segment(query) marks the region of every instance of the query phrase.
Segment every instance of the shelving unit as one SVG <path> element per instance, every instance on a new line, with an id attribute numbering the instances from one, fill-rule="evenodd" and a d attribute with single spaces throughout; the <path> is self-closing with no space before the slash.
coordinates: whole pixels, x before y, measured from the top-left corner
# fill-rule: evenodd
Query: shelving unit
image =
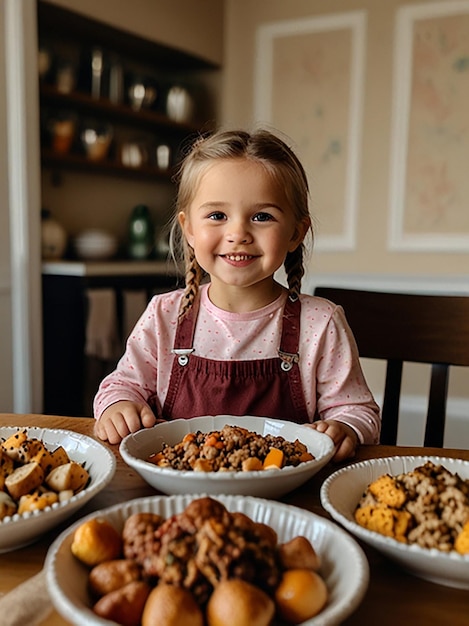
<path id="1" fill-rule="evenodd" d="M 65 93 L 58 89 L 54 72 L 40 82 L 41 134 L 41 167 L 58 186 L 64 178 L 74 198 L 82 191 L 78 186 L 72 187 L 75 176 L 60 176 L 65 171 L 80 173 L 79 185 L 83 185 L 83 177 L 94 177 L 91 187 L 110 189 L 109 178 L 129 179 L 129 187 L 138 187 L 131 179 L 142 179 L 145 187 L 155 184 L 155 198 L 162 185 L 171 185 L 178 148 L 195 133 L 215 126 L 215 108 L 207 84 L 212 85 L 220 67 L 194 55 L 162 45 L 62 8 L 43 0 L 38 0 L 38 41 L 52 50 L 54 59 L 71 52 L 79 63 L 93 47 L 100 47 L 108 58 L 117 58 L 126 72 L 138 72 L 153 77 L 161 90 L 161 98 L 150 108 L 133 109 L 125 93 L 121 102 L 115 103 L 105 92 L 95 98 L 79 79 L 74 87 Z M 119 316 L 122 312 L 123 293 L 127 290 L 144 290 L 148 297 L 153 293 L 177 288 L 179 279 L 178 273 L 169 269 L 167 263 L 148 261 L 143 269 L 139 263 L 121 259 L 102 264 L 82 263 L 66 259 L 62 262 L 43 264 L 43 299 L 44 412 L 71 415 L 90 415 L 90 405 L 86 402 L 90 364 L 84 353 L 88 307 L 88 289 L 102 288 L 115 290 Z M 172 167 L 161 171 L 153 161 L 134 167 L 125 166 L 119 159 L 118 146 L 114 146 L 104 160 L 90 161 L 77 139 L 67 153 L 53 151 L 44 121 L 62 113 L 71 113 L 80 123 L 89 117 L 113 126 L 115 143 L 135 132 L 171 146 L 173 154 Z M 196 106 L 196 113 L 189 123 L 175 122 L 165 112 L 165 93 L 170 86 L 180 84 L 191 90 Z"/>
<path id="2" fill-rule="evenodd" d="M 58 89 L 53 76 L 40 84 L 40 103 L 43 120 L 42 127 L 48 127 L 43 113 L 53 116 L 65 111 L 75 116 L 80 121 L 90 118 L 113 125 L 117 131 L 144 133 L 151 140 L 152 136 L 171 146 L 173 166 L 177 159 L 180 146 L 189 138 L 201 130 L 208 130 L 215 125 L 213 107 L 209 100 L 198 101 L 194 120 L 187 123 L 173 121 L 165 112 L 165 91 L 170 85 L 187 83 L 196 93 L 193 98 L 200 96 L 203 76 L 219 70 L 217 66 L 196 56 L 142 38 L 51 4 L 43 0 L 38 1 L 39 41 L 53 47 L 71 49 L 77 59 L 82 59 L 84 52 L 98 46 L 108 55 L 119 59 L 124 67 L 153 77 L 159 84 L 159 94 L 156 107 L 133 110 L 124 91 L 122 102 L 114 103 L 104 94 L 97 99 L 83 89 L 83 85 L 78 84 L 72 91 L 65 93 Z M 67 169 L 123 177 L 171 180 L 172 171 L 160 171 L 151 160 L 137 167 L 124 166 L 119 159 L 119 140 L 117 136 L 108 158 L 102 161 L 89 160 L 76 139 L 70 152 L 64 154 L 53 151 L 47 140 L 47 133 L 43 131 L 41 155 L 43 168 L 55 170 Z M 78 75 L 84 68 L 75 68 Z"/>

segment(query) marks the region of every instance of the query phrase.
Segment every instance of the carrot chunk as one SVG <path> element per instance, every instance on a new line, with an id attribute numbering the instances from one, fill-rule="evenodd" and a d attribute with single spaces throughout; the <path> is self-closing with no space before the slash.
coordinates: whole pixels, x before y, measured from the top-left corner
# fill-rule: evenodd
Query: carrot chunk
<path id="1" fill-rule="evenodd" d="M 282 468 L 284 458 L 284 454 L 281 449 L 271 448 L 269 452 L 266 456 L 263 463 L 263 469 L 276 468 Z"/>

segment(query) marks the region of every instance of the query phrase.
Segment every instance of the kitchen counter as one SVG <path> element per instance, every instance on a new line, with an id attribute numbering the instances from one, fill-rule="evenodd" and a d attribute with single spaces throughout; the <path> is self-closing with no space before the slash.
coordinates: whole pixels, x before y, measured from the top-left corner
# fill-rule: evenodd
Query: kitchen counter
<path id="1" fill-rule="evenodd" d="M 59 260 L 57 261 L 45 261 L 42 265 L 42 274 L 50 276 L 75 276 L 79 277 L 112 276 L 177 276 L 179 273 L 175 264 L 169 260 L 156 260 L 144 261 L 122 260 L 97 261 L 67 260 Z"/>

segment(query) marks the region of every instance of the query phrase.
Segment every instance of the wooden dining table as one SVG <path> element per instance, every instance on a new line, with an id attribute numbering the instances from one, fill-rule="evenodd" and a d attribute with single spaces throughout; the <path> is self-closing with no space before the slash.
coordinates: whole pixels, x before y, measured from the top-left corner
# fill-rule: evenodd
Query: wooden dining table
<path id="1" fill-rule="evenodd" d="M 429 625 L 467 626 L 469 622 L 469 591 L 432 583 L 410 574 L 374 549 L 358 541 L 366 554 L 370 567 L 370 580 L 368 589 L 360 605 L 343 623 L 347 625 L 391 626 L 410 624 L 414 626 Z M 119 453 L 119 446 L 105 443 L 115 455 L 117 462 L 116 473 L 109 484 L 71 518 L 30 545 L 10 552 L 0 554 L 0 596 L 14 589 L 41 571 L 49 547 L 59 532 L 81 517 L 93 511 L 138 497 L 159 494 L 156 490 L 148 485 L 135 471 L 125 464 Z M 469 450 L 373 445 L 360 447 L 354 459 L 340 464 L 330 463 L 306 483 L 294 491 L 280 498 L 283 503 L 297 506 L 323 517 L 330 517 L 320 503 L 320 487 L 325 478 L 342 466 L 357 461 L 395 455 L 433 455 L 460 458 L 469 461 Z M 0 426 L 31 426 L 70 430 L 93 437 L 94 420 L 89 418 L 26 414 L 0 414 Z M 70 623 L 53 610 L 44 621 L 36 622 L 37 626 L 66 626 Z"/>

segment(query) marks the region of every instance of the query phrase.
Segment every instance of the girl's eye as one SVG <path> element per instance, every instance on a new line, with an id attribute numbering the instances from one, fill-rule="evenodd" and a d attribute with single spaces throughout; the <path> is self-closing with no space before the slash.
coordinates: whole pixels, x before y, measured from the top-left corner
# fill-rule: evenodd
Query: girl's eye
<path id="1" fill-rule="evenodd" d="M 223 212 L 217 211 L 218 212 L 214 212 L 208 215 L 208 219 L 216 221 L 219 221 L 225 219 L 225 215 Z"/>
<path id="2" fill-rule="evenodd" d="M 272 215 L 268 213 L 264 212 L 259 212 L 261 213 L 257 213 L 252 217 L 253 221 L 259 221 L 261 222 L 270 221 L 274 219 Z"/>

